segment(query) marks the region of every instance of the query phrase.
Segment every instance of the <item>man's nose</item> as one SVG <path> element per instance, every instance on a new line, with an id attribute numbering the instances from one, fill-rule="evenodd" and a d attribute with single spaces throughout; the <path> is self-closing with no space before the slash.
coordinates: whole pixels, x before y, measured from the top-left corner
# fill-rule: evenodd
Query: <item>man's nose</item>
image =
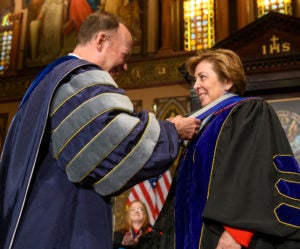
<path id="1" fill-rule="evenodd" d="M 128 67 L 127 63 L 124 63 L 122 69 L 123 71 L 127 71 Z"/>

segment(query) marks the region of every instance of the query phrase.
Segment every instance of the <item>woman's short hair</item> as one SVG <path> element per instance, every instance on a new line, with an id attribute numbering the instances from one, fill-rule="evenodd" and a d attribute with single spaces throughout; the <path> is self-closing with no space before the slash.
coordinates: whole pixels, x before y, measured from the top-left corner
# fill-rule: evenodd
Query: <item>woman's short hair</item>
<path id="1" fill-rule="evenodd" d="M 239 56 L 234 52 L 230 50 L 226 49 L 212 49 L 208 50 L 203 50 L 199 51 L 197 55 L 190 58 L 186 62 L 186 69 L 188 73 L 192 76 L 194 76 L 195 70 L 198 64 L 203 61 L 206 61 L 212 64 L 214 70 L 218 76 L 220 81 L 226 80 L 231 81 L 233 85 L 229 92 L 235 93 L 239 95 L 243 95 L 246 88 L 246 78 L 243 65 Z"/>

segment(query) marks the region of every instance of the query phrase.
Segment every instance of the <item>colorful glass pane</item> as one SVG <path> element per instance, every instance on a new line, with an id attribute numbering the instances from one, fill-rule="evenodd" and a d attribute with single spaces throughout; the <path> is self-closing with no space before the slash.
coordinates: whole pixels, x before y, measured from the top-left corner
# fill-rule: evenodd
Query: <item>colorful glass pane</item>
<path id="1" fill-rule="evenodd" d="M 205 48 L 209 48 L 213 46 L 215 42 L 214 11 L 214 0 L 183 0 L 184 18 L 184 45 L 185 45 L 184 49 L 188 51 L 201 49 Z"/>
<path id="2" fill-rule="evenodd" d="M 12 39 L 13 33 L 12 29 L 6 29 L 8 28 L 5 29 L 0 31 L 0 75 L 3 75 L 6 70 L 8 69 L 10 61 L 10 54 L 12 47 Z M 8 13 L 1 17 L 1 27 L 11 27 L 11 23 L 9 21 L 9 17 L 11 13 Z"/>
<path id="3" fill-rule="evenodd" d="M 270 11 L 277 12 L 288 15 L 292 15 L 292 5 L 291 0 L 257 0 L 257 9 L 258 17 L 260 17 L 270 12 Z"/>

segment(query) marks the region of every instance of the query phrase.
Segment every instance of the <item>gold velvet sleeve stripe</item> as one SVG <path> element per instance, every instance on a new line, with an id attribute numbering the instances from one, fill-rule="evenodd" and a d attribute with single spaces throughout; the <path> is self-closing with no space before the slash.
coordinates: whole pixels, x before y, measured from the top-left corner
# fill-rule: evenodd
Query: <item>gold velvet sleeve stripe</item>
<path id="1" fill-rule="evenodd" d="M 92 70 L 85 72 L 75 76 L 68 83 L 61 85 L 54 97 L 51 104 L 51 110 L 50 115 L 53 116 L 60 106 L 62 106 L 66 101 L 79 92 L 88 87 L 99 84 L 104 85 L 109 85 L 115 87 L 117 87 L 117 85 L 111 77 L 106 71 L 95 70 Z"/>
<path id="2" fill-rule="evenodd" d="M 140 140 L 131 152 L 116 166 L 104 177 L 94 184 L 95 191 L 102 195 L 109 195 L 119 190 L 141 169 L 151 156 L 153 152 L 159 138 L 160 132 L 160 126 L 153 113 L 149 113 L 149 120 L 146 128 Z"/>
<path id="3" fill-rule="evenodd" d="M 109 154 L 125 139 L 140 121 L 138 118 L 130 116 L 126 114 L 122 113 L 117 116 L 103 129 L 87 144 L 86 144 L 68 164 L 66 169 L 69 179 L 74 182 L 79 182 L 86 176 Z"/>
<path id="4" fill-rule="evenodd" d="M 56 129 L 52 131 L 52 145 L 53 155 L 56 159 L 61 152 L 73 137 L 92 121 L 99 116 L 104 112 L 112 109 L 116 109 L 121 110 L 125 112 L 133 112 L 133 107 L 132 103 L 128 97 L 124 95 L 115 93 L 104 93 L 94 97 L 83 103 L 70 113 L 59 125 Z"/>

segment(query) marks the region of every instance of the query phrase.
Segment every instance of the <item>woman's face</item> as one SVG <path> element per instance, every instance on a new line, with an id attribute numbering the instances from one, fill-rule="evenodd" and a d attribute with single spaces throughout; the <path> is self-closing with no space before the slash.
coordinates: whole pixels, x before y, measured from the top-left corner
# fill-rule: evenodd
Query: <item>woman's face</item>
<path id="1" fill-rule="evenodd" d="M 129 212 L 130 210 L 130 217 L 131 221 L 142 221 L 140 222 L 144 221 L 145 213 L 146 211 L 141 203 L 137 202 L 134 202 L 131 206 Z"/>
<path id="2" fill-rule="evenodd" d="M 201 103 L 202 108 L 203 107 L 209 104 L 218 98 L 227 93 L 228 90 L 232 87 L 233 83 L 229 81 L 225 80 L 224 82 L 220 81 L 218 76 L 214 70 L 213 68 L 213 64 L 209 62 L 205 61 L 202 61 L 196 66 L 194 75 L 195 79 L 194 90 L 198 96 Z"/>

